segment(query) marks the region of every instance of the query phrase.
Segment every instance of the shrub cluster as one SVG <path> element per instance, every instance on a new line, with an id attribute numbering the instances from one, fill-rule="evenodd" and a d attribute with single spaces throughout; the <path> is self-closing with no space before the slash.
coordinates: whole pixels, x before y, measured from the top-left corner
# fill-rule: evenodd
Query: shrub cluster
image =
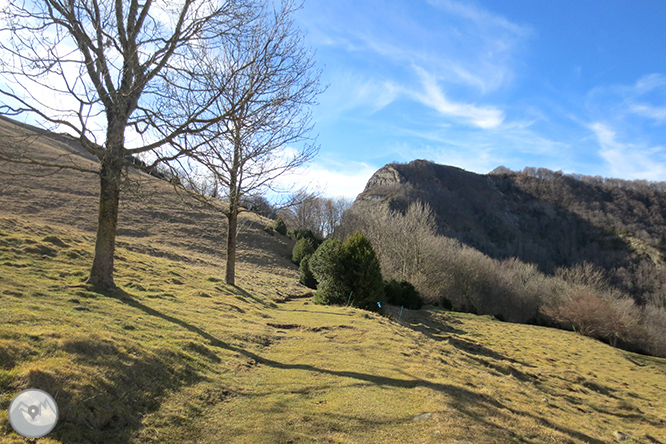
<path id="1" fill-rule="evenodd" d="M 373 248 L 368 239 L 358 231 L 343 243 L 336 239 L 327 239 L 317 250 L 309 261 L 309 265 L 318 284 L 314 302 L 324 304 L 345 304 L 349 301 L 354 306 L 365 309 L 379 311 L 381 303 L 385 303 L 384 292 L 384 286 L 379 263 Z"/>
<path id="2" fill-rule="evenodd" d="M 311 230 L 297 230 L 289 235 L 299 238 L 292 250 L 292 262 L 299 266 L 299 282 L 308 287 L 314 289 L 317 287 L 317 282 L 310 268 L 310 259 L 317 249 L 320 243 L 319 242 L 314 235 Z"/>
<path id="3" fill-rule="evenodd" d="M 297 265 L 300 265 L 302 260 L 308 256 L 312 255 L 315 251 L 316 247 L 313 245 L 311 240 L 306 238 L 302 238 L 297 241 L 293 248 L 292 253 L 292 262 Z"/>
<path id="4" fill-rule="evenodd" d="M 300 228 L 302 229 L 296 229 L 287 233 L 292 237 L 297 240 L 305 239 L 309 240 L 312 245 L 316 248 L 323 242 L 311 229 L 306 229 Z"/>
<path id="5" fill-rule="evenodd" d="M 312 289 L 316 289 L 318 284 L 310 268 L 309 261 L 310 263 L 311 256 L 305 256 L 301 261 L 299 267 L 299 282 L 307 287 Z"/>
<path id="6" fill-rule="evenodd" d="M 423 300 L 416 288 L 409 281 L 401 281 L 399 282 L 394 279 L 385 282 L 384 289 L 387 303 L 415 310 L 421 309 L 423 306 Z"/>
<path id="7" fill-rule="evenodd" d="M 282 235 L 287 235 L 287 227 L 284 221 L 280 216 L 276 221 L 274 226 L 274 230 L 278 233 Z"/>

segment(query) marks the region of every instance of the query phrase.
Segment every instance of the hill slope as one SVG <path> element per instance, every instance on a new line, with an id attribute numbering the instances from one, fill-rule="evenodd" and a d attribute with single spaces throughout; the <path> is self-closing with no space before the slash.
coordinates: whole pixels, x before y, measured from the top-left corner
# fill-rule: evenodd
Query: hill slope
<path id="1" fill-rule="evenodd" d="M 123 212 L 125 232 L 117 252 L 117 292 L 100 293 L 82 284 L 93 250 L 88 211 L 77 194 L 96 187 L 79 176 L 66 174 L 41 181 L 0 177 L 0 188 L 21 194 L 23 202 L 13 202 L 3 190 L 0 223 L 0 442 L 25 442 L 9 428 L 6 409 L 11 398 L 25 387 L 41 388 L 53 394 L 60 407 L 60 422 L 43 443 L 125 442 L 338 443 L 512 443 L 608 443 L 625 436 L 634 442 L 666 443 L 666 361 L 632 354 L 568 332 L 496 322 L 489 318 L 430 309 L 401 313 L 391 308 L 392 319 L 351 308 L 314 306 L 306 299 L 287 299 L 304 294 L 286 257 L 290 241 L 268 235 L 259 228 L 266 222 L 249 216 L 239 270 L 239 287 L 226 286 L 220 279 L 223 257 L 208 242 L 217 235 L 197 230 L 217 227 L 218 214 L 190 213 L 162 182 L 153 182 L 166 201 L 149 210 L 137 204 L 126 204 Z"/>
<path id="2" fill-rule="evenodd" d="M 610 443 L 618 430 L 638 442 L 666 443 L 666 361 L 627 353 L 569 332 L 497 322 L 487 317 L 446 313 L 435 309 L 403 313 L 400 322 L 358 310 L 317 306 L 300 299 L 277 304 L 266 296 L 275 287 L 286 293 L 292 280 L 270 274 L 255 274 L 248 289 L 232 288 L 218 282 L 216 266 L 153 257 L 120 248 L 118 283 L 124 290 L 103 295 L 79 284 L 92 249 L 84 235 L 21 218 L 0 218 L 0 303 L 0 384 L 2 412 L 0 431 L 2 442 L 22 442 L 9 428 L 5 409 L 15 392 L 35 386 L 54 394 L 61 411 L 59 424 L 46 442 L 211 442 L 259 443 L 276 442 L 392 443 L 413 442 L 508 442 Z"/>
<path id="3" fill-rule="evenodd" d="M 564 175 L 541 169 L 530 175 L 505 170 L 497 174 L 480 175 L 452 167 L 421 160 L 405 164 L 389 164 L 377 171 L 369 181 L 363 193 L 359 195 L 353 207 L 361 210 L 388 203 L 392 209 L 405 210 L 411 202 L 419 200 L 429 204 L 434 211 L 440 234 L 452 237 L 494 258 L 516 257 L 523 261 L 537 264 L 542 271 L 551 272 L 557 267 L 589 262 L 604 268 L 615 285 L 630 293 L 641 303 L 647 300 L 666 305 L 666 269 L 662 254 L 666 237 L 666 193 L 662 188 L 642 183 Z"/>
<path id="4" fill-rule="evenodd" d="M 182 254 L 182 250 L 188 251 L 181 259 L 196 261 L 210 261 L 225 255 L 226 219 L 221 213 L 202 206 L 187 196 L 179 196 L 169 183 L 135 170 L 130 170 L 121 197 L 119 216 L 117 245 L 156 256 L 170 256 Z M 0 214 L 17 215 L 29 215 L 31 219 L 59 226 L 71 227 L 94 236 L 97 227 L 99 178 L 94 174 L 16 164 L 0 164 Z M 1 148 L 16 146 L 24 148 L 31 159 L 42 162 L 57 162 L 95 170 L 98 168 L 85 151 L 68 137 L 50 133 L 0 117 Z M 271 236 L 263 231 L 264 226 L 273 222 L 251 213 L 241 213 L 239 221 L 238 252 L 239 263 L 251 263 L 268 269 L 273 265 L 278 265 L 275 270 L 279 273 L 290 267 L 292 241 L 282 236 Z"/>

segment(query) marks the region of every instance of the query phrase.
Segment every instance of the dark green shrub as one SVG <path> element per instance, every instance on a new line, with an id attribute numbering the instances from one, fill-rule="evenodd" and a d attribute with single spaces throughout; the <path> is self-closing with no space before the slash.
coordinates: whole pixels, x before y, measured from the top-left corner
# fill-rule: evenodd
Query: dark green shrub
<path id="1" fill-rule="evenodd" d="M 292 251 L 292 262 L 296 264 L 296 265 L 300 265 L 302 259 L 307 256 L 312 255 L 315 251 L 315 247 L 310 240 L 305 238 L 302 238 L 296 242 Z"/>
<path id="2" fill-rule="evenodd" d="M 311 255 L 307 255 L 300 261 L 299 272 L 299 282 L 309 288 L 313 289 L 317 289 L 317 281 L 314 276 L 310 268 L 309 262 L 310 262 Z"/>
<path id="3" fill-rule="evenodd" d="M 333 239 L 328 239 L 319 247 L 309 260 L 309 266 L 315 279 L 318 281 L 317 290 L 313 302 L 321 304 L 345 304 L 349 295 L 352 290 L 349 285 L 346 266 L 348 255 L 347 251 L 339 240 Z"/>
<path id="4" fill-rule="evenodd" d="M 409 281 L 402 281 L 398 282 L 394 278 L 389 281 L 385 282 L 384 289 L 387 302 L 391 304 L 417 310 L 423 308 L 423 300 L 414 286 Z"/>
<path id="5" fill-rule="evenodd" d="M 323 242 L 311 229 L 298 229 L 291 231 L 291 235 L 294 239 L 298 240 L 302 239 L 306 239 L 310 240 L 312 245 L 316 248 Z"/>
<path id="6" fill-rule="evenodd" d="M 442 309 L 446 310 L 450 310 L 449 311 L 453 309 L 453 305 L 450 299 L 447 298 L 443 296 L 439 299 L 439 305 Z"/>
<path id="7" fill-rule="evenodd" d="M 349 287 L 354 291 L 352 299 L 352 304 L 360 308 L 376 311 L 380 311 L 380 307 L 377 303 L 385 303 L 384 288 L 384 284 L 381 272 L 379 261 L 370 242 L 364 235 L 357 231 L 345 241 L 343 245 L 348 255 L 346 264 L 347 268 Z"/>
<path id="8" fill-rule="evenodd" d="M 276 221 L 274 226 L 274 230 L 280 234 L 282 235 L 286 235 L 287 233 L 287 227 L 284 221 L 280 216 Z"/>
<path id="9" fill-rule="evenodd" d="M 347 304 L 351 294 L 351 304 L 360 308 L 376 311 L 380 310 L 379 304 L 385 303 L 383 283 L 379 261 L 369 241 L 360 232 L 356 232 L 343 243 L 334 239 L 328 239 L 319 247 L 311 258 L 309 264 L 314 276 L 319 282 L 314 302 L 324 304 Z"/>

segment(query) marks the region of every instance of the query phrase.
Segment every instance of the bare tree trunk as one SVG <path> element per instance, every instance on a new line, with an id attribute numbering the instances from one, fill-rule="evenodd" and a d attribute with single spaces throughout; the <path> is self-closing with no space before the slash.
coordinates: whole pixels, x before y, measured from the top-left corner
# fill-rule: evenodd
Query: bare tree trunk
<path id="1" fill-rule="evenodd" d="M 225 282 L 230 285 L 235 285 L 235 274 L 236 252 L 237 218 L 238 220 L 238 209 L 231 206 L 229 213 L 227 214 L 228 222 L 227 245 L 226 273 Z"/>
<path id="2" fill-rule="evenodd" d="M 113 279 L 115 243 L 117 228 L 122 165 L 112 159 L 108 158 L 102 161 L 100 176 L 100 199 L 97 235 L 93 263 L 87 283 L 110 288 L 115 288 L 114 277 Z"/>

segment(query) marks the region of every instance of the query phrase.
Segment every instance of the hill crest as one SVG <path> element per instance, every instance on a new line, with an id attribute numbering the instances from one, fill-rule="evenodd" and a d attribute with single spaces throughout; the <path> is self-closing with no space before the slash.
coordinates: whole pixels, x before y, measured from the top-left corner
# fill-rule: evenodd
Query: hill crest
<path id="1" fill-rule="evenodd" d="M 423 160 L 416 160 L 405 164 L 397 163 L 388 164 L 377 171 L 352 206 L 352 211 L 387 206 L 392 210 L 405 211 L 411 202 L 422 201 L 432 208 L 440 234 L 456 239 L 496 259 L 517 258 L 524 262 L 535 263 L 543 272 L 552 273 L 559 267 L 568 267 L 586 262 L 594 264 L 604 269 L 612 283 L 630 294 L 639 301 L 659 299 L 661 304 L 666 304 L 663 293 L 666 288 L 666 193 L 662 184 L 562 174 L 544 169 L 529 168 L 522 172 L 511 172 L 505 168 L 483 175 Z"/>

